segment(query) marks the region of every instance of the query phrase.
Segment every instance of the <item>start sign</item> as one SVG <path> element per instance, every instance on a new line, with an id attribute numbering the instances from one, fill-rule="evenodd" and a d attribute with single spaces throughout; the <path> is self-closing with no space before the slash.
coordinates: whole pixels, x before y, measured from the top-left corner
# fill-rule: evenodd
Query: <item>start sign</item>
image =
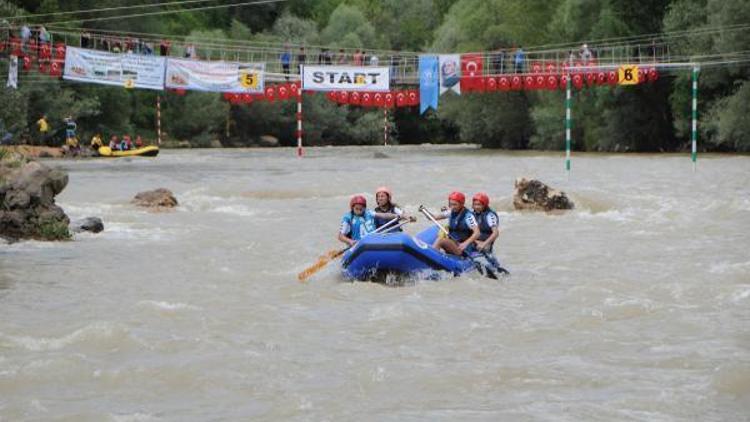
<path id="1" fill-rule="evenodd" d="M 356 91 L 379 92 L 386 92 L 390 90 L 390 73 L 388 67 L 330 66 L 308 66 L 302 66 L 302 87 L 304 90 L 319 91 Z"/>
<path id="2" fill-rule="evenodd" d="M 634 65 L 624 65 L 619 68 L 618 72 L 619 76 L 619 85 L 635 85 L 639 83 L 639 70 L 638 66 Z"/>

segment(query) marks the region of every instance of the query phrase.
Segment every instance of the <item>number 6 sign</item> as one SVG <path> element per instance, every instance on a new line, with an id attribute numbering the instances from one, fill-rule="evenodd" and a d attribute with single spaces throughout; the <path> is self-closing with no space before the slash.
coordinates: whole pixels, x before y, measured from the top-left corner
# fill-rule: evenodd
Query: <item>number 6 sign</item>
<path id="1" fill-rule="evenodd" d="M 618 85 L 635 85 L 639 83 L 639 71 L 638 66 L 634 65 L 623 65 L 618 69 L 619 77 Z"/>

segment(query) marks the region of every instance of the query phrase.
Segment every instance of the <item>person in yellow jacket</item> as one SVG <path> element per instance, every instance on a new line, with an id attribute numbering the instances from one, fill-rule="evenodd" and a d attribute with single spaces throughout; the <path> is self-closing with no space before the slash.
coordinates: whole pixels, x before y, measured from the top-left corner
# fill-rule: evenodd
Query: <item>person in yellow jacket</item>
<path id="1" fill-rule="evenodd" d="M 40 143 L 44 143 L 49 133 L 49 125 L 47 121 L 47 116 L 42 114 L 41 118 L 35 123 L 38 125 L 39 139 Z"/>
<path id="2" fill-rule="evenodd" d="M 99 148 L 103 146 L 103 142 L 102 141 L 100 133 L 96 133 L 92 138 L 90 144 L 91 149 L 97 152 Z"/>

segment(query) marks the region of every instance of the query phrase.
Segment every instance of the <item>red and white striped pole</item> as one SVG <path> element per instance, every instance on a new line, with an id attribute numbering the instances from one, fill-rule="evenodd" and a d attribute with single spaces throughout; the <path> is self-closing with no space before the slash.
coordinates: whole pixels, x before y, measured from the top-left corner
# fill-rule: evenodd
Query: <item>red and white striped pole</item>
<path id="1" fill-rule="evenodd" d="M 302 88 L 300 87 L 297 94 L 297 111 L 296 115 L 297 123 L 297 129 L 296 133 L 297 137 L 297 153 L 298 157 L 303 157 L 302 136 Z"/>
<path id="2" fill-rule="evenodd" d="M 157 94 L 156 108 L 157 126 L 157 145 L 161 145 L 162 136 L 161 129 L 161 109 L 160 94 Z"/>

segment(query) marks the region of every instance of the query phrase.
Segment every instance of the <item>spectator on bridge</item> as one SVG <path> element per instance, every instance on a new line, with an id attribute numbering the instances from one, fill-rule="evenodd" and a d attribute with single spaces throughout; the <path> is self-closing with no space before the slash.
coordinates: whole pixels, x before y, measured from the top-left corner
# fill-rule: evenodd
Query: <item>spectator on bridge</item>
<path id="1" fill-rule="evenodd" d="M 21 28 L 20 32 L 22 43 L 22 49 L 25 51 L 32 34 L 30 29 L 28 25 L 24 24 Z"/>
<path id="2" fill-rule="evenodd" d="M 288 44 L 285 44 L 284 49 L 280 55 L 280 61 L 282 68 L 286 81 L 290 80 L 289 79 L 290 67 L 292 56 L 290 49 Z"/>
<path id="3" fill-rule="evenodd" d="M 586 65 L 591 61 L 592 57 L 592 53 L 587 44 L 584 43 L 581 48 L 579 54 L 581 60 L 584 65 Z"/>
<path id="4" fill-rule="evenodd" d="M 505 54 L 502 48 L 498 47 L 496 51 L 490 54 L 490 62 L 492 74 L 498 75 L 499 74 L 504 74 Z"/>
<path id="5" fill-rule="evenodd" d="M 170 49 L 171 45 L 171 42 L 165 39 L 162 39 L 160 43 L 160 55 L 163 56 L 168 56 L 169 54 Z"/>
<path id="6" fill-rule="evenodd" d="M 43 25 L 38 26 L 38 40 L 40 45 L 48 43 L 50 40 L 50 35 L 49 33 Z"/>
<path id="7" fill-rule="evenodd" d="M 354 52 L 353 59 L 353 65 L 356 66 L 362 66 L 364 57 L 363 53 L 358 49 Z"/>
<path id="8" fill-rule="evenodd" d="M 337 59 L 337 64 L 342 65 L 343 65 L 347 64 L 348 60 L 348 58 L 346 52 L 345 53 L 344 49 L 340 49 L 339 52 Z"/>
<path id="9" fill-rule="evenodd" d="M 298 53 L 297 57 L 297 61 L 298 67 L 297 65 L 298 72 L 301 72 L 301 66 L 303 66 L 306 62 L 306 55 L 304 47 L 300 47 L 299 53 Z"/>
<path id="10" fill-rule="evenodd" d="M 525 54 L 522 47 L 523 46 L 519 46 L 515 52 L 514 61 L 514 73 L 519 73 L 519 71 L 523 74 L 525 67 Z"/>
<path id="11" fill-rule="evenodd" d="M 378 66 L 379 64 L 379 59 L 376 54 L 373 54 L 370 58 L 369 62 L 370 66 Z"/>
<path id="12" fill-rule="evenodd" d="M 328 65 L 332 65 L 333 63 L 333 55 L 330 49 L 326 48 L 325 50 L 324 48 L 324 64 Z"/>

